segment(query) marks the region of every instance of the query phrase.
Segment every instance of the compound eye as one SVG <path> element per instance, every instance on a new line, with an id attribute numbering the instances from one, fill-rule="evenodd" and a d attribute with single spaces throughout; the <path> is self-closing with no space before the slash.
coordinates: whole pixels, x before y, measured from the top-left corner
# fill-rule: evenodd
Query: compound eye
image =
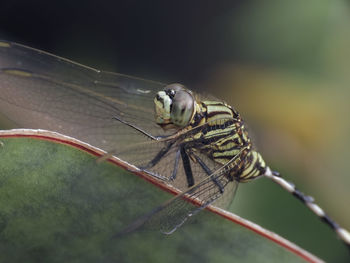
<path id="1" fill-rule="evenodd" d="M 182 128 L 188 125 L 193 117 L 195 108 L 195 101 L 193 96 L 190 90 L 186 89 L 183 85 L 179 84 L 172 84 L 165 87 L 164 90 L 158 92 L 154 98 L 155 108 L 155 115 L 156 123 L 164 129 L 178 128 Z"/>
<path id="2" fill-rule="evenodd" d="M 167 96 L 169 96 L 170 99 L 173 99 L 176 93 L 176 91 L 174 89 L 170 88 L 169 89 L 165 89 L 165 92 Z"/>
<path id="3" fill-rule="evenodd" d="M 170 114 L 172 122 L 176 125 L 180 127 L 184 127 L 188 125 L 190 122 L 193 114 L 194 108 L 194 99 L 192 95 L 184 89 L 178 91 L 177 90 L 172 102 L 171 113 L 172 114 Z"/>
<path id="4" fill-rule="evenodd" d="M 173 83 L 175 84 L 170 84 L 165 87 L 164 89 L 167 93 L 169 91 L 173 92 L 173 95 L 175 95 L 175 93 L 182 90 L 186 90 L 186 89 L 183 85 L 178 83 Z"/>

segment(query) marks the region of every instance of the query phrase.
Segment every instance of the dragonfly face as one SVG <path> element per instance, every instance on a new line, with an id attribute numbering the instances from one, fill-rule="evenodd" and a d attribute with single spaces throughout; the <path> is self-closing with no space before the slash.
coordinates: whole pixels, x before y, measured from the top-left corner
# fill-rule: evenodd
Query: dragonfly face
<path id="1" fill-rule="evenodd" d="M 156 119 L 156 123 L 164 129 L 178 128 L 182 128 L 188 125 L 191 121 L 194 115 L 196 103 L 191 91 L 186 89 L 183 85 L 179 84 L 172 84 L 165 87 L 163 91 L 159 91 L 156 96 L 154 100 L 155 106 Z"/>

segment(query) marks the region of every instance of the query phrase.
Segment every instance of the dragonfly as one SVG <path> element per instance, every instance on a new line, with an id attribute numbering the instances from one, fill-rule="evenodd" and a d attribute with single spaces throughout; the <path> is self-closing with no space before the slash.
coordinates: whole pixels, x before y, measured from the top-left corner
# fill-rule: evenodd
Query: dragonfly
<path id="1" fill-rule="evenodd" d="M 277 172 L 271 170 L 253 144 L 250 138 L 244 121 L 238 111 L 223 101 L 206 97 L 177 83 L 169 85 L 162 83 L 110 72 L 101 71 L 24 45 L 6 41 L 0 41 L 0 111 L 20 127 L 51 130 L 79 139 L 92 145 L 103 149 L 158 180 L 167 182 L 179 189 L 180 193 L 143 216 L 137 219 L 123 230 L 122 235 L 152 222 L 160 226 L 162 233 L 170 234 L 180 227 L 187 219 L 212 204 L 224 207 L 232 201 L 238 184 L 249 182 L 260 177 L 266 177 L 278 184 L 298 199 L 325 223 L 331 227 L 346 245 L 350 248 L 350 233 L 335 222 L 314 201 L 312 197 L 304 194 Z"/>

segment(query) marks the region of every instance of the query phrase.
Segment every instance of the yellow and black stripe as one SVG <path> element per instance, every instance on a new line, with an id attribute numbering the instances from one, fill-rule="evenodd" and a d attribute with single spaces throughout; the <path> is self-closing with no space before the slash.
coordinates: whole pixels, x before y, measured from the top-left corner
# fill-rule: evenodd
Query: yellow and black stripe
<path id="1" fill-rule="evenodd" d="M 240 182 L 247 182 L 265 173 L 266 164 L 259 153 L 252 149 L 252 144 L 243 121 L 238 112 L 224 102 L 210 101 L 203 101 L 199 103 L 199 107 L 190 125 L 192 129 L 202 125 L 204 129 L 200 129 L 189 138 L 186 139 L 189 145 L 193 139 L 194 143 L 200 141 L 200 144 L 194 144 L 195 148 L 205 154 L 217 163 L 224 165 L 240 154 L 227 176 L 232 180 L 236 180 Z M 243 147 L 247 149 L 242 151 Z"/>

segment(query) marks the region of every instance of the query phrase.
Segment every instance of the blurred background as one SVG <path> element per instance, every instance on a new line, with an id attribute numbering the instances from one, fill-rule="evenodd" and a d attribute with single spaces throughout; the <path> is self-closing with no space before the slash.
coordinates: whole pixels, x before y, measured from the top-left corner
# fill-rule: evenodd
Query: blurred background
<path id="1" fill-rule="evenodd" d="M 212 1 L 26 1 L 12 0 L 1 3 L 0 28 L 0 39 L 10 40 L 50 52 L 96 68 L 127 74 L 169 83 L 180 82 L 197 91 L 210 93 L 216 97 L 224 99 L 241 113 L 247 122 L 257 147 L 272 168 L 297 185 L 299 189 L 310 195 L 341 225 L 350 230 L 350 178 L 348 170 L 350 122 L 349 113 L 350 85 L 350 2 L 343 0 L 282 1 L 278 0 Z M 261 179 L 251 183 L 241 185 L 230 210 L 292 241 L 329 262 L 348 262 L 348 252 L 332 231 L 320 221 L 298 201 L 268 179 Z M 0 127 L 6 128 L 5 122 Z"/>

